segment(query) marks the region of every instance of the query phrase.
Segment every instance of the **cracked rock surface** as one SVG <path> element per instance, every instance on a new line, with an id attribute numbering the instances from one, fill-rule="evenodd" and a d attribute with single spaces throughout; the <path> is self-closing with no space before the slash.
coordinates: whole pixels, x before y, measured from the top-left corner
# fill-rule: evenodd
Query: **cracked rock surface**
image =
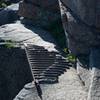
<path id="1" fill-rule="evenodd" d="M 69 70 L 68 68 L 64 74 L 60 76 L 59 81 L 58 83 L 54 84 L 49 84 L 51 85 L 45 84 L 41 84 L 41 86 L 43 93 L 43 100 L 86 100 L 87 96 L 87 92 L 85 91 L 84 87 L 81 83 L 77 74 L 76 73 L 75 69 L 71 68 Z M 55 47 L 56 47 L 56 43 L 52 37 L 51 37 L 49 33 L 40 29 L 37 29 L 33 27 L 24 26 L 24 25 L 18 22 L 17 23 L 4 25 L 0 27 L 0 39 L 3 40 L 11 40 L 18 43 L 28 42 L 32 42 L 34 44 L 39 46 L 43 46 L 50 51 L 57 51 Z M 29 84 L 25 83 L 26 85 L 25 84 L 24 88 L 22 86 L 19 88 L 23 88 L 19 93 L 17 91 L 18 95 L 16 97 L 13 95 L 15 97 L 14 100 L 39 100 L 39 98 L 37 94 L 36 88 L 30 82 Z M 19 77 L 19 81 L 16 82 L 16 84 L 22 83 L 22 81 Z M 20 70 L 17 67 L 16 65 L 16 70 Z M 14 86 L 14 89 L 11 91 L 15 91 L 16 90 Z M 19 68 L 23 69 L 23 67 L 21 67 Z M 24 70 L 27 72 L 27 69 Z M 10 87 L 12 84 L 11 82 Z M 25 77 L 22 78 L 25 79 Z M 1 100 L 6 100 L 4 99 L 3 99 Z M 10 99 L 8 100 L 13 100 L 11 99 Z M 22 66 L 21 64 L 20 66 Z M 10 78 L 12 78 L 11 76 Z M 10 92 L 10 89 L 9 90 Z"/>
<path id="2" fill-rule="evenodd" d="M 70 69 L 61 76 L 60 75 L 59 82 L 59 83 L 49 85 L 45 84 L 41 84 L 41 86 L 43 93 L 43 100 L 88 100 L 86 99 L 87 97 L 87 93 L 84 88 L 84 87 L 79 79 L 79 77 L 78 77 L 74 68 L 70 68 Z M 37 95 L 36 89 L 34 85 L 32 83 L 28 83 L 30 84 L 25 85 L 23 89 L 20 92 L 15 98 L 14 100 L 40 100 L 38 96 Z"/>

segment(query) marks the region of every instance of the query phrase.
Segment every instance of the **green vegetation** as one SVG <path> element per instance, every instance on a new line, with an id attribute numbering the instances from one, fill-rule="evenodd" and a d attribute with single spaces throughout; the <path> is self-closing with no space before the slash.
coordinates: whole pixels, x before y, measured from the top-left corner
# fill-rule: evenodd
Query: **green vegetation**
<path id="1" fill-rule="evenodd" d="M 66 61 L 67 59 L 68 61 L 73 63 L 76 62 L 76 58 L 73 54 L 69 53 L 69 51 L 67 47 L 66 41 L 66 37 L 63 29 L 61 19 L 60 19 L 55 22 L 50 24 L 47 30 L 51 32 L 51 34 L 55 39 L 60 47 L 64 53 L 64 56 L 66 57 Z"/>
<path id="2" fill-rule="evenodd" d="M 64 51 L 66 60 L 70 62 L 75 63 L 76 62 L 76 58 L 73 54 L 69 53 L 69 52 L 68 48 L 64 48 L 63 51 Z"/>
<path id="3" fill-rule="evenodd" d="M 66 57 L 66 58 L 68 61 L 73 63 L 76 62 L 76 57 L 72 54 L 68 54 Z"/>
<path id="4" fill-rule="evenodd" d="M 6 40 L 5 43 L 5 47 L 9 49 L 14 48 L 15 43 L 14 42 L 10 40 Z"/>
<path id="5" fill-rule="evenodd" d="M 10 5 L 10 3 L 4 0 L 0 0 L 0 8 L 4 8 L 8 6 L 6 5 Z"/>
<path id="6" fill-rule="evenodd" d="M 69 52 L 68 48 L 64 48 L 63 51 L 64 53 L 69 54 Z"/>

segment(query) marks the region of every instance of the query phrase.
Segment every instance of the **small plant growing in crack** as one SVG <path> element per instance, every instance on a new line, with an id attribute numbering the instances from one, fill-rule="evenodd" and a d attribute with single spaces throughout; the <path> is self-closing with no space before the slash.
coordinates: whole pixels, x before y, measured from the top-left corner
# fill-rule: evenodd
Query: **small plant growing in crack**
<path id="1" fill-rule="evenodd" d="M 72 63 L 75 63 L 76 61 L 76 57 L 72 54 L 69 52 L 68 48 L 64 48 L 63 51 L 65 54 L 66 60 Z"/>
<path id="2" fill-rule="evenodd" d="M 66 58 L 69 62 L 75 63 L 76 62 L 76 58 L 73 54 L 69 53 Z"/>
<path id="3" fill-rule="evenodd" d="M 14 48 L 15 47 L 15 43 L 11 40 L 6 40 L 5 43 L 5 47 L 9 49 Z"/>

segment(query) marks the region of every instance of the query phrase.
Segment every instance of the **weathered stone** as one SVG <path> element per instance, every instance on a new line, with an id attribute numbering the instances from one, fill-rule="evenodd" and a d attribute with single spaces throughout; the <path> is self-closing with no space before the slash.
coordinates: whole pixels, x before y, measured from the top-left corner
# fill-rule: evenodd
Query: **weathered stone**
<path id="1" fill-rule="evenodd" d="M 0 39 L 6 40 L 10 40 L 18 43 L 28 42 L 30 43 L 31 41 L 34 45 L 43 46 L 47 49 L 49 50 L 47 51 L 56 51 L 55 46 L 55 41 L 51 35 L 48 31 L 45 31 L 39 28 L 35 28 L 30 26 L 26 26 L 20 23 L 21 22 L 17 22 L 13 24 L 9 24 L 3 25 L 0 27 Z"/>
<path id="2" fill-rule="evenodd" d="M 81 80 L 85 87 L 85 90 L 88 91 L 89 91 L 90 84 L 91 78 L 91 70 L 89 69 L 89 65 L 85 63 L 88 61 L 85 61 L 86 58 L 84 57 L 88 57 L 86 56 L 83 57 L 85 58 L 80 57 L 77 61 L 77 72 Z M 88 62 L 88 63 L 89 63 L 90 62 Z"/>
<path id="3" fill-rule="evenodd" d="M 17 20 L 18 18 L 17 12 L 18 10 L 18 4 L 13 4 L 11 5 L 6 8 L 1 10 L 0 13 L 0 25 L 11 23 Z"/>
<path id="4" fill-rule="evenodd" d="M 23 0 L 27 3 L 30 3 L 34 5 L 39 7 L 40 6 L 42 8 L 46 8 L 48 10 L 52 10 L 53 12 L 56 11 L 58 11 L 59 8 L 58 5 L 59 7 L 58 2 L 57 0 L 50 1 L 52 0 L 41 0 L 43 1 L 39 0 Z M 55 11 L 53 11 L 53 10 L 54 10 Z"/>
<path id="5" fill-rule="evenodd" d="M 5 2 L 12 3 L 17 3 L 21 0 L 4 0 Z"/>
<path id="6" fill-rule="evenodd" d="M 15 98 L 14 100 L 20 100 L 21 99 L 21 100 L 26 100 L 29 99 L 29 100 L 32 100 L 33 99 L 33 100 L 39 100 L 39 98 L 37 94 L 37 91 L 35 85 L 31 83 L 29 83 L 24 86 L 24 88 L 18 94 Z M 32 95 L 31 98 L 29 98 L 31 94 Z M 26 99 L 26 98 L 28 98 Z M 34 98 L 34 99 L 33 99 Z"/>
<path id="7" fill-rule="evenodd" d="M 88 91 L 88 96 L 87 100 L 99 100 L 100 98 L 100 48 L 96 47 L 95 47 L 91 49 L 90 57 L 88 54 L 88 56 L 84 55 L 83 57 L 85 58 L 82 58 L 81 56 L 77 58 L 79 59 L 77 63 L 77 71 L 79 75 L 79 76 L 81 79 L 85 84 L 85 86 Z M 88 59 L 86 62 L 87 57 Z M 87 62 L 89 63 L 86 63 Z"/>
<path id="8" fill-rule="evenodd" d="M 93 25 L 97 27 L 100 27 L 100 23 L 98 24 L 95 23 L 98 21 L 100 20 L 98 19 L 100 16 L 100 9 L 99 5 L 100 3 L 98 1 L 92 0 L 87 0 L 89 1 L 85 0 L 84 1 L 80 0 L 69 0 L 71 1 L 67 0 L 62 0 L 60 1 L 64 2 L 64 4 L 72 10 L 81 20 L 87 24 L 92 26 Z M 98 17 L 95 18 L 96 14 Z"/>
<path id="9" fill-rule="evenodd" d="M 27 60 L 27 58 L 26 58 L 24 49 L 18 48 L 8 48 L 4 47 L 6 48 L 0 46 L 0 99 L 4 100 L 8 99 L 6 100 L 13 100 L 13 99 L 20 90 L 21 89 L 24 87 L 22 86 L 31 81 L 32 81 L 32 78 L 30 70 L 28 66 L 29 66 Z"/>
<path id="10" fill-rule="evenodd" d="M 20 2 L 19 7 L 19 15 L 25 17 L 23 18 L 31 19 L 34 25 L 36 26 L 49 27 L 47 26 L 54 22 L 58 20 L 60 18 L 60 14 L 58 2 L 57 0 L 49 1 L 51 0 L 41 0 L 43 1 L 39 0 L 38 1 L 34 0 L 31 0 L 27 1 L 27 0 L 23 2 Z"/>
<path id="11" fill-rule="evenodd" d="M 23 87 L 26 84 L 32 81 L 32 78 L 28 62 L 26 57 L 25 50 L 20 48 L 1 48 L 2 46 L 0 45 L 0 99 L 3 100 L 13 100 L 13 99 Z M 49 33 L 49 32 L 43 30 L 38 28 L 39 29 L 37 29 L 33 27 L 27 26 L 29 28 L 26 28 L 23 24 L 19 23 L 13 23 L 15 24 L 10 24 L 2 25 L 0 28 L 0 42 L 5 42 L 3 41 L 9 40 L 14 42 L 21 43 L 22 46 L 23 44 L 23 42 L 30 42 L 34 44 L 34 45 L 43 46 L 50 51 L 58 51 L 55 48 L 55 44 L 52 43 L 55 43 L 54 39 L 52 37 Z M 26 90 L 29 89 L 26 85 L 25 88 Z M 20 97 L 21 99 L 24 97 Z M 31 92 L 34 90 L 30 89 L 32 90 Z M 13 46 L 13 43 L 12 44 Z"/>
<path id="12" fill-rule="evenodd" d="M 99 32 L 100 30 L 100 2 L 96 2 L 96 20 L 95 24 L 98 28 Z"/>
<path id="13" fill-rule="evenodd" d="M 100 14 L 100 9 L 99 5 L 100 3 L 95 0 L 60 0 L 58 1 L 62 1 L 60 3 L 61 13 L 64 27 L 66 35 L 66 37 L 68 40 L 68 46 L 71 52 L 77 56 L 78 57 L 77 68 L 77 72 L 80 78 L 84 83 L 85 86 L 88 91 L 88 96 L 87 100 L 99 100 L 100 98 L 100 54 L 100 48 L 98 48 L 100 45 L 100 28 L 99 30 L 100 24 L 100 20 L 99 22 Z M 93 48 L 92 50 L 90 49 Z M 86 60 L 87 59 L 89 60 Z"/>
<path id="14" fill-rule="evenodd" d="M 87 54 L 85 55 L 89 54 L 90 50 L 90 47 L 86 45 L 83 43 L 78 42 L 74 41 L 74 39 L 70 37 L 68 40 L 68 47 L 71 52 L 72 53 L 77 56 L 81 54 Z"/>
<path id="15" fill-rule="evenodd" d="M 40 84 L 42 90 L 43 96 L 42 94 L 43 100 L 86 100 L 87 96 L 87 92 L 85 91 L 84 90 L 84 85 L 83 87 L 76 73 L 75 69 L 72 68 L 70 69 L 61 76 L 59 80 L 59 83 L 55 84 Z M 28 88 L 24 89 L 26 88 L 24 87 L 15 98 L 14 100 L 20 100 L 21 97 L 22 99 L 23 100 L 40 100 L 38 96 L 37 97 L 37 93 L 35 88 L 31 83 L 25 86 L 30 87 Z"/>
<path id="16" fill-rule="evenodd" d="M 69 48 L 73 54 L 74 53 L 76 55 L 81 54 L 85 54 L 90 52 L 90 48 L 93 46 L 95 46 L 100 45 L 99 39 L 100 39 L 99 31 L 100 32 L 96 27 L 99 27 L 95 25 L 96 20 L 95 15 L 99 13 L 94 13 L 95 8 L 94 1 L 96 4 L 96 1 L 92 0 L 92 2 L 88 1 L 89 2 L 85 1 L 84 1 L 84 3 L 80 0 L 81 1 L 76 1 L 60 0 L 64 3 L 60 4 L 62 10 L 61 9 L 62 14 L 62 16 L 66 16 L 67 20 L 65 20 L 62 22 L 66 21 L 68 22 L 63 24 L 67 24 L 65 26 L 65 31 L 67 31 L 66 36 L 68 36 L 67 39 L 68 37 L 68 42 Z M 84 5 L 85 2 L 86 2 L 87 6 Z M 63 10 L 63 13 L 62 11 Z"/>
<path id="17" fill-rule="evenodd" d="M 88 99 L 86 100 L 99 100 L 100 98 L 100 48 L 96 47 L 98 48 L 92 48 L 91 51 L 90 60 L 91 74 L 91 80 L 90 87 L 88 95 Z"/>
<path id="18" fill-rule="evenodd" d="M 39 9 L 37 6 L 34 6 L 30 3 L 28 3 L 28 4 L 24 2 L 20 2 L 19 11 L 19 15 L 20 15 L 24 17 L 28 17 L 30 19 L 34 18 L 34 20 L 36 20 L 38 15 Z M 29 10 L 29 8 L 30 8 L 30 9 Z"/>

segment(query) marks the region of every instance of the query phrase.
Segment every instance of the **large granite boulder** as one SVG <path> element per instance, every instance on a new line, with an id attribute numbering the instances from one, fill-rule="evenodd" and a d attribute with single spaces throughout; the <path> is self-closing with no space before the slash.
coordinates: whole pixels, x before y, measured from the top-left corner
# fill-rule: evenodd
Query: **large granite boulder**
<path id="1" fill-rule="evenodd" d="M 100 48 L 98 47 L 94 48 L 91 49 L 91 54 L 87 56 L 85 54 L 82 58 L 82 56 L 77 59 L 79 59 L 77 63 L 77 71 L 80 77 L 84 83 L 85 87 L 88 92 L 88 96 L 87 100 L 99 100 L 100 98 Z M 85 60 L 88 59 L 87 61 Z"/>
<path id="2" fill-rule="evenodd" d="M 11 23 L 17 20 L 19 17 L 17 13 L 18 12 L 19 4 L 13 4 L 11 5 L 6 8 L 0 10 L 0 25 Z"/>
<path id="3" fill-rule="evenodd" d="M 86 100 L 99 100 L 100 98 L 100 47 L 96 47 L 91 49 L 90 60 L 91 76 L 90 87 L 88 95 L 88 99 Z"/>
<path id="4" fill-rule="evenodd" d="M 61 3 L 63 4 L 60 4 L 61 6 L 62 11 L 63 9 L 62 16 L 67 16 L 67 22 L 65 26 L 65 30 L 66 30 L 68 35 L 67 39 L 68 37 L 68 42 L 69 48 L 73 54 L 74 53 L 75 55 L 82 54 L 88 54 L 90 52 L 90 48 L 93 46 L 95 46 L 100 45 L 100 36 L 99 32 L 100 34 L 99 28 L 98 30 L 99 25 L 96 24 L 97 19 L 99 23 L 99 19 L 94 16 L 99 15 L 99 14 L 98 10 L 99 12 L 99 10 L 98 5 L 94 4 L 97 3 L 95 0 L 89 1 L 91 0 L 86 1 L 84 0 L 84 2 L 80 0 L 78 1 L 74 0 L 74 1 L 65 0 L 61 0 Z M 98 8 L 98 9 L 95 9 L 95 7 Z M 86 3 L 87 5 L 87 6 L 85 5 Z M 95 11 L 96 10 L 96 12 Z"/>
<path id="5" fill-rule="evenodd" d="M 22 24 L 21 23 L 19 20 L 18 22 L 10 24 L 2 25 L 0 28 L 0 39 L 6 40 L 10 40 L 14 42 L 20 43 L 27 42 L 31 43 L 31 42 L 35 45 L 41 46 L 45 46 L 45 48 L 52 51 L 56 51 L 55 46 L 56 42 L 55 41 L 52 37 L 50 33 L 48 31 L 44 31 L 44 30 L 40 28 L 36 28 L 32 26 L 28 26 L 28 25 L 26 26 Z"/>
<path id="6" fill-rule="evenodd" d="M 20 90 L 21 89 L 24 87 L 22 86 L 29 82 L 32 81 L 32 78 L 28 63 L 25 53 L 25 50 L 18 47 L 8 48 L 1 46 L 0 47 L 0 99 L 3 100 L 13 100 L 13 99 Z"/>
<path id="7" fill-rule="evenodd" d="M 22 0 L 4 0 L 5 2 L 12 3 L 16 3 Z"/>
<path id="8" fill-rule="evenodd" d="M 6 41 L 5 45 L 3 46 L 0 45 L 0 99 L 3 100 L 13 100 L 13 99 L 23 87 L 26 84 L 32 81 L 32 76 L 31 74 L 29 65 L 27 60 L 25 51 L 23 47 L 23 42 L 27 42 L 35 44 L 33 45 L 43 46 L 50 51 L 58 51 L 55 48 L 55 41 L 49 33 L 49 32 L 43 30 L 38 28 L 39 29 L 37 29 L 33 27 L 27 26 L 28 28 L 24 27 L 26 26 L 20 23 L 21 22 L 17 22 L 13 24 L 9 24 L 3 25 L 0 27 L 0 43 Z M 12 41 L 12 45 L 11 47 L 7 46 L 7 40 Z M 21 47 L 15 47 L 16 42 L 17 43 L 21 43 Z"/>
<path id="9" fill-rule="evenodd" d="M 100 47 L 99 49 L 100 43 L 100 19 L 99 21 L 100 15 L 100 8 L 99 6 L 100 2 L 98 2 L 95 0 L 59 0 L 59 4 L 60 4 L 62 18 L 64 29 L 65 29 L 66 37 L 68 41 L 68 46 L 70 51 L 77 56 L 77 62 L 76 69 L 77 67 L 77 72 L 80 78 L 83 82 L 85 86 L 87 91 L 88 91 L 88 96 L 87 100 L 99 100 L 100 98 L 100 90 L 99 92 L 100 86 L 100 65 L 99 61 L 100 57 L 99 52 L 100 54 Z"/>
<path id="10" fill-rule="evenodd" d="M 86 99 L 87 97 L 87 93 L 84 89 L 84 87 L 81 83 L 78 76 L 77 75 L 76 71 L 74 70 L 76 69 L 70 68 L 72 69 L 68 69 L 67 72 L 66 72 L 62 75 L 59 77 L 59 82 L 55 84 L 40 84 L 42 90 L 43 96 L 42 94 L 43 100 L 88 100 Z M 33 85 L 35 84 L 31 84 L 34 82 L 28 84 L 27 83 L 24 87 L 14 99 L 15 100 L 40 100 L 39 96 L 37 95 L 37 91 L 35 86 Z"/>
<path id="11" fill-rule="evenodd" d="M 67 0 L 61 0 L 67 7 L 71 9 L 72 13 L 73 11 L 74 13 L 75 14 L 85 23 L 92 26 L 95 26 L 99 28 L 100 27 L 100 23 L 99 19 L 100 15 L 99 13 L 100 11 L 100 7 L 99 9 L 100 2 L 93 0 L 69 0 L 71 1 Z"/>
<path id="12" fill-rule="evenodd" d="M 20 1 L 19 8 L 19 15 L 22 16 L 27 19 L 31 19 L 31 23 L 32 21 L 34 25 L 39 26 L 46 27 L 52 23 L 56 21 L 60 18 L 60 13 L 59 9 L 58 0 L 52 0 L 54 1 L 48 0 L 37 0 L 39 1 L 35 0 L 25 0 L 21 2 Z"/>

